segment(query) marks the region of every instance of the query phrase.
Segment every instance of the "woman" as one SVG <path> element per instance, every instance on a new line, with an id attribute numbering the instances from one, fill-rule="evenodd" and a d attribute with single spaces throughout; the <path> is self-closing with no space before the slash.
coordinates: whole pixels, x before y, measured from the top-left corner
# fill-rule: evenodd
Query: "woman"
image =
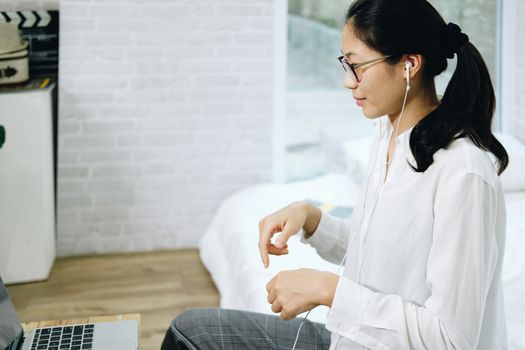
<path id="1" fill-rule="evenodd" d="M 342 55 L 339 59 L 345 71 L 345 83 L 367 118 L 376 120 L 376 139 L 371 152 L 367 177 L 363 185 L 363 191 L 350 221 L 335 218 L 306 203 L 293 203 L 261 220 L 259 248 L 264 266 L 269 265 L 269 255 L 288 254 L 287 240 L 297 232 L 303 232 L 302 240 L 315 247 L 320 255 L 332 262 L 346 264 L 342 276 L 328 272 L 305 269 L 280 272 L 267 285 L 268 301 L 278 317 L 231 310 L 211 309 L 189 310 L 174 321 L 163 348 L 226 348 L 292 348 L 301 321 L 296 316 L 319 305 L 330 307 L 325 326 L 307 321 L 298 338 L 296 349 L 503 349 L 507 347 L 501 277 L 505 232 L 505 206 L 499 176 L 508 164 L 507 152 L 491 133 L 491 124 L 495 103 L 493 88 L 485 63 L 478 51 L 456 24 L 446 22 L 426 0 L 357 0 L 349 8 L 342 34 Z M 441 100 L 436 95 L 434 78 L 447 68 L 447 61 L 457 55 L 457 67 Z"/>

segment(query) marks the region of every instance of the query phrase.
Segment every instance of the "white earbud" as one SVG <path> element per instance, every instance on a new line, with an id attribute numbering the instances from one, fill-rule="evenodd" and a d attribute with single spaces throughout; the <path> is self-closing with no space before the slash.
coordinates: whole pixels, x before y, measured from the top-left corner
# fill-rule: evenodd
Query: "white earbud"
<path id="1" fill-rule="evenodd" d="M 412 63 L 410 61 L 406 61 L 405 64 L 406 76 L 407 84 L 406 89 L 407 91 L 410 90 L 410 68 L 412 67 Z"/>

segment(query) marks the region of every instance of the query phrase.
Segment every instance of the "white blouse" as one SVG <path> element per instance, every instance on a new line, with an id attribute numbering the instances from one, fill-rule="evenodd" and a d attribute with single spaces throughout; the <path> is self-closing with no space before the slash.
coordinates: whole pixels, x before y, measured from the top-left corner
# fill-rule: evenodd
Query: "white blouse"
<path id="1" fill-rule="evenodd" d="M 409 145 L 411 128 L 396 138 L 396 148 L 386 177 L 387 148 L 393 128 L 387 116 L 376 121 L 376 139 L 372 146 L 367 173 L 360 198 L 349 221 L 324 214 L 314 235 L 304 241 L 310 244 L 327 260 L 339 264 L 348 250 L 344 271 L 337 286 L 332 306 L 328 314 L 326 328 L 332 332 L 331 349 L 507 349 L 501 272 L 505 243 L 506 213 L 502 188 L 492 157 L 465 138 L 456 140 L 445 150 L 440 150 L 434 154 L 434 163 L 423 173 L 414 172 L 408 163 L 416 164 Z"/>

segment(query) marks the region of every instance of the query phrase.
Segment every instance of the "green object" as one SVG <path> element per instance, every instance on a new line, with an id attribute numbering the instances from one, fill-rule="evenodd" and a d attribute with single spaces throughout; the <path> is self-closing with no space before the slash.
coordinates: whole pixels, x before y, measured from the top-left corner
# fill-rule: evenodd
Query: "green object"
<path id="1" fill-rule="evenodd" d="M 6 138 L 5 128 L 4 127 L 0 125 L 0 148 L 2 147 L 5 142 Z"/>

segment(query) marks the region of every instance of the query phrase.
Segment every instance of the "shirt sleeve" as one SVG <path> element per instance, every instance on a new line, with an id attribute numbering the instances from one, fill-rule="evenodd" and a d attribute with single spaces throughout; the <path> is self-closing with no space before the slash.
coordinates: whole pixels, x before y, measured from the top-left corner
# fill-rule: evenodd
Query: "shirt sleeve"
<path id="1" fill-rule="evenodd" d="M 348 237 L 350 230 L 350 220 L 336 217 L 322 211 L 321 218 L 319 224 L 313 235 L 308 238 L 304 238 L 304 233 L 301 237 L 301 241 L 310 245 L 315 248 L 318 254 L 324 259 L 335 264 L 340 264 L 343 258 L 347 248 Z"/>
<path id="2" fill-rule="evenodd" d="M 340 278 L 331 308 L 328 315 L 326 327 L 331 331 L 372 349 L 475 349 L 478 341 L 487 297 L 498 262 L 498 248 L 496 238 L 497 196 L 496 189 L 482 179 L 479 175 L 467 173 L 450 182 L 442 199 L 436 199 L 434 206 L 433 240 L 427 264 L 426 284 L 430 292 L 429 298 L 421 305 L 408 301 L 397 295 L 381 293 L 361 285 L 345 277 Z"/>

